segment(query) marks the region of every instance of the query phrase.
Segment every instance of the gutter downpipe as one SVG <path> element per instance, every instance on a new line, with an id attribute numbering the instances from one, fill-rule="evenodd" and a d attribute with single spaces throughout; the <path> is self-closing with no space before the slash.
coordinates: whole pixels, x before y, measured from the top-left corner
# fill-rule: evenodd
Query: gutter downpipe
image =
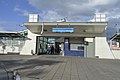
<path id="1" fill-rule="evenodd" d="M 43 34 L 44 28 L 44 23 L 42 23 L 41 35 Z"/>

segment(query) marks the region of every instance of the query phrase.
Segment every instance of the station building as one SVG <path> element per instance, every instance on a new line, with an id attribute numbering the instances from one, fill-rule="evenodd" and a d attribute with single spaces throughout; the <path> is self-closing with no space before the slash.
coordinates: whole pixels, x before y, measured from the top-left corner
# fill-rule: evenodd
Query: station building
<path id="1" fill-rule="evenodd" d="M 85 57 L 89 57 L 96 58 L 94 57 L 103 58 L 109 58 L 113 59 L 114 57 L 107 42 L 106 38 L 106 34 L 105 32 L 107 28 L 108 23 L 103 19 L 106 16 L 99 14 L 99 15 L 97 14 L 94 22 L 67 22 L 63 21 L 49 22 L 39 22 L 38 19 L 38 15 L 36 14 L 30 14 L 29 19 L 29 21 L 24 23 L 24 26 L 27 27 L 27 37 L 24 38 L 24 44 L 19 52 L 22 55 L 30 55 L 34 54 L 39 55 L 53 55 L 70 56 L 76 56 Z M 51 48 L 51 46 L 54 46 L 54 53 L 52 54 L 49 52 L 49 48 Z"/>

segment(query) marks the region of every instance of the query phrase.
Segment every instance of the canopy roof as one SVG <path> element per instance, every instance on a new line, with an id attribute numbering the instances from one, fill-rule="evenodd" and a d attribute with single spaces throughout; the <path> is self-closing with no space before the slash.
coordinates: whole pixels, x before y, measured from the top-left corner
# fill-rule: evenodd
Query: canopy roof
<path id="1" fill-rule="evenodd" d="M 104 30 L 105 32 L 105 30 L 107 26 L 107 22 L 25 22 L 24 25 L 25 26 L 32 32 L 35 33 L 40 33 L 41 29 L 41 28 L 44 24 L 44 27 L 48 27 L 45 29 L 51 28 L 49 27 L 55 28 L 57 27 L 62 28 L 60 27 L 64 28 L 62 27 L 67 28 L 75 28 L 76 30 L 80 29 L 82 31 L 86 31 L 88 33 L 102 33 Z"/>

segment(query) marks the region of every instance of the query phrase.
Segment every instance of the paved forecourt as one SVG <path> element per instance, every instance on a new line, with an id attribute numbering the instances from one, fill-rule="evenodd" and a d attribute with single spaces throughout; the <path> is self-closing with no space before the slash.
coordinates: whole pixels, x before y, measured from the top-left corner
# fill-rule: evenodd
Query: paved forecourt
<path id="1" fill-rule="evenodd" d="M 16 56 L 16 58 L 11 60 L 6 59 L 6 60 L 1 58 L 0 61 L 0 63 L 4 63 L 7 67 L 8 68 L 12 70 L 17 70 L 20 74 L 22 79 L 29 80 L 120 80 L 120 60 L 101 59 L 85 58 L 75 57 L 71 57 L 53 56 L 30 56 L 28 57 L 24 56 L 22 57 Z M 8 56 L 3 56 L 6 57 Z M 11 58 L 13 57 L 12 55 Z M 1 55 L 0 57 L 2 57 Z"/>

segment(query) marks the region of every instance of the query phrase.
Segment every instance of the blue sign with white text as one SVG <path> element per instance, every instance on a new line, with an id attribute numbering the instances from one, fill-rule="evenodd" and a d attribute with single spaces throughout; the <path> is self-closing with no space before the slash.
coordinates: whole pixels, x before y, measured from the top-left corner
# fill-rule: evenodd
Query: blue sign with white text
<path id="1" fill-rule="evenodd" d="M 74 28 L 52 28 L 52 32 L 66 32 L 64 33 L 69 32 L 71 33 L 74 32 Z"/>

